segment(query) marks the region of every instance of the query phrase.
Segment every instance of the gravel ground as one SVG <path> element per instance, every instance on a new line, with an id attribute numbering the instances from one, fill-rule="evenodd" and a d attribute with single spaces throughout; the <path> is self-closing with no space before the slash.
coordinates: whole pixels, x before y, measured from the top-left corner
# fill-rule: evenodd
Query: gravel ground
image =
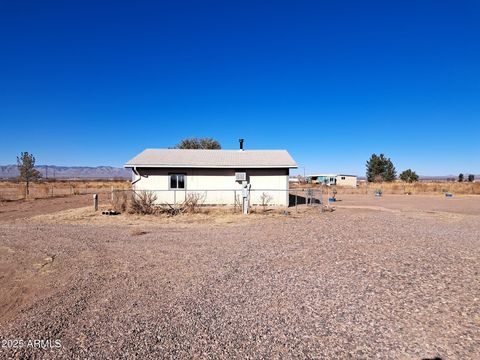
<path id="1" fill-rule="evenodd" d="M 370 206 L 381 207 L 392 210 L 403 212 L 445 212 L 455 214 L 480 215 L 480 196 L 476 195 L 455 195 L 451 198 L 448 198 L 443 195 L 399 195 L 385 194 L 381 197 L 377 198 L 372 195 L 352 194 L 341 194 L 336 196 L 340 201 L 335 204 L 339 207 L 352 206 Z"/>
<path id="2" fill-rule="evenodd" d="M 15 223 L 0 223 L 0 339 L 60 339 L 61 349 L 0 349 L 0 358 L 117 359 L 204 358 L 342 358 L 415 359 L 439 357 L 443 359 L 479 359 L 480 355 L 480 224 L 478 215 L 447 218 L 430 215 L 419 217 L 390 212 L 364 209 L 339 209 L 333 213 L 309 214 L 299 217 L 270 218 L 249 223 L 180 228 L 169 225 L 134 228 L 130 226 Z"/>

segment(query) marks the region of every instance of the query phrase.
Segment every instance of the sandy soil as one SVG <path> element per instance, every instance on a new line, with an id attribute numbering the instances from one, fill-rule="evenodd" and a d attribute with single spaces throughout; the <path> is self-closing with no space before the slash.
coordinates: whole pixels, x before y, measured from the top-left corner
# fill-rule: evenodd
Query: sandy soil
<path id="1" fill-rule="evenodd" d="M 0 358 L 129 358 L 147 359 L 170 358 L 358 358 L 413 359 L 440 357 L 444 359 L 476 359 L 480 357 L 480 221 L 475 198 L 443 203 L 444 198 L 434 199 L 427 207 L 425 198 L 408 197 L 409 201 L 386 197 L 381 200 L 342 199 L 334 212 L 323 213 L 312 211 L 288 215 L 257 215 L 251 218 L 230 216 L 228 222 L 217 221 L 215 216 L 179 219 L 180 225 L 169 219 L 104 218 L 83 208 L 26 220 L 20 219 L 0 222 L 0 339 L 48 339 L 61 341 L 60 349 L 0 348 Z"/>

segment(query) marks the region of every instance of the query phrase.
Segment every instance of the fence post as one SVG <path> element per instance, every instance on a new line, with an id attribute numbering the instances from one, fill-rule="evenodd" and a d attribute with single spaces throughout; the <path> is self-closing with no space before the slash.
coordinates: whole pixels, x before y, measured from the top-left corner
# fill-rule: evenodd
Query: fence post
<path id="1" fill-rule="evenodd" d="M 113 203 L 114 199 L 114 188 L 115 187 L 111 186 L 111 200 Z"/>
<path id="2" fill-rule="evenodd" d="M 98 194 L 93 194 L 94 208 L 95 211 L 98 211 Z"/>
<path id="3" fill-rule="evenodd" d="M 234 213 L 236 213 L 236 190 L 232 191 L 234 192 L 234 203 L 233 201 L 234 207 Z"/>

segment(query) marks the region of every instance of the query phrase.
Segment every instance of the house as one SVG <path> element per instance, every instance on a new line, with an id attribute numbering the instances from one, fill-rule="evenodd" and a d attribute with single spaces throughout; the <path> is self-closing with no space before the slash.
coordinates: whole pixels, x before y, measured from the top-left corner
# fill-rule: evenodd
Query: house
<path id="1" fill-rule="evenodd" d="M 124 167 L 132 169 L 132 186 L 134 191 L 151 191 L 156 193 L 158 203 L 176 203 L 184 201 L 187 195 L 194 193 L 200 195 L 204 204 L 226 205 L 241 204 L 242 188 L 248 188 L 251 205 L 261 204 L 265 197 L 264 193 L 268 195 L 270 205 L 288 206 L 289 200 L 289 170 L 298 166 L 286 150 L 213 150 L 167 149 L 147 149 L 126 163 Z"/>
<path id="2" fill-rule="evenodd" d="M 332 185 L 336 185 L 336 174 L 313 174 L 315 175 L 311 175 L 307 176 L 307 181 L 311 183 L 324 184 L 329 186 Z"/>
<path id="3" fill-rule="evenodd" d="M 320 184 L 324 184 L 328 186 L 333 186 L 333 185 L 349 187 L 357 187 L 357 175 L 335 174 L 316 174 L 314 175 L 309 175 L 308 178 L 310 182 Z"/>

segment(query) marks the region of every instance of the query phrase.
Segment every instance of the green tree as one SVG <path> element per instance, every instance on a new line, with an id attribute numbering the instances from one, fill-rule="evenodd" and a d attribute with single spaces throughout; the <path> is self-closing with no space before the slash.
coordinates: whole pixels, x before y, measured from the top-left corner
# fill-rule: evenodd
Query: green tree
<path id="1" fill-rule="evenodd" d="M 35 157 L 27 152 L 22 152 L 17 158 L 17 166 L 19 171 L 19 175 L 18 180 L 25 183 L 25 197 L 27 197 L 29 193 L 29 186 L 30 182 L 39 180 L 42 177 L 39 171 L 34 168 L 35 164 Z"/>
<path id="2" fill-rule="evenodd" d="M 417 182 L 419 178 L 417 174 L 413 171 L 410 169 L 408 169 L 404 171 L 399 176 L 402 181 L 410 183 L 415 182 Z"/>
<path id="3" fill-rule="evenodd" d="M 371 158 L 367 161 L 366 166 L 366 176 L 368 182 L 378 182 L 383 181 L 390 182 L 396 179 L 396 171 L 394 166 L 390 158 L 386 158 L 384 154 L 376 155 L 377 154 L 372 154 Z"/>
<path id="4" fill-rule="evenodd" d="M 458 177 L 458 182 L 463 182 L 464 180 L 464 174 L 462 173 L 460 173 Z"/>
<path id="5" fill-rule="evenodd" d="M 221 147 L 220 143 L 212 138 L 185 138 L 187 139 L 182 139 L 175 147 L 175 148 L 180 149 L 221 149 Z"/>
<path id="6" fill-rule="evenodd" d="M 473 174 L 469 174 L 468 177 L 468 182 L 473 182 L 475 180 L 475 176 Z"/>

